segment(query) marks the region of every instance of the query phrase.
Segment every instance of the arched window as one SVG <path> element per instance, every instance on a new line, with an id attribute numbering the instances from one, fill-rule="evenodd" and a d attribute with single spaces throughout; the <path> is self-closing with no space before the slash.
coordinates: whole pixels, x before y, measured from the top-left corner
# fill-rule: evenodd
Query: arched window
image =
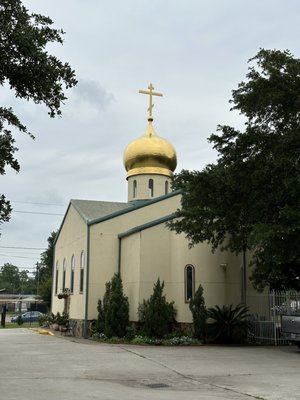
<path id="1" fill-rule="evenodd" d="M 70 292 L 73 293 L 74 291 L 74 283 L 75 267 L 75 260 L 74 255 L 72 255 L 71 260 L 71 275 L 70 288 Z"/>
<path id="2" fill-rule="evenodd" d="M 66 261 L 64 257 L 63 264 L 63 275 L 62 286 L 62 290 L 64 291 L 66 287 L 65 288 L 66 278 Z"/>
<path id="3" fill-rule="evenodd" d="M 137 182 L 135 179 L 133 182 L 133 198 L 136 198 L 137 196 Z"/>
<path id="4" fill-rule="evenodd" d="M 154 195 L 154 183 L 153 179 L 149 179 L 148 185 L 149 197 L 153 197 Z"/>
<path id="5" fill-rule="evenodd" d="M 80 283 L 79 292 L 82 293 L 83 293 L 84 281 L 84 270 L 85 258 L 84 251 L 82 251 L 80 257 Z"/>
<path id="6" fill-rule="evenodd" d="M 165 194 L 168 194 L 169 192 L 169 182 L 167 181 L 165 181 Z"/>
<path id="7" fill-rule="evenodd" d="M 194 298 L 195 282 L 195 271 L 194 266 L 190 265 L 186 265 L 184 271 L 185 291 L 185 302 L 189 302 Z"/>
<path id="8" fill-rule="evenodd" d="M 58 292 L 58 286 L 59 270 L 59 264 L 57 260 L 56 264 L 55 275 L 55 294 L 59 293 Z"/>

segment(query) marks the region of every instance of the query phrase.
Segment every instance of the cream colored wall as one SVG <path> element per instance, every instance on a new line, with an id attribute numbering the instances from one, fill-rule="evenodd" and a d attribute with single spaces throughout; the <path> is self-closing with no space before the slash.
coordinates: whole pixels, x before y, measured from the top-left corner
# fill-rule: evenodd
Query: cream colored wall
<path id="1" fill-rule="evenodd" d="M 164 217 L 177 209 L 180 205 L 180 195 L 176 195 L 154 204 L 134 210 L 103 222 L 90 226 L 90 284 L 88 314 L 88 319 L 93 319 L 97 317 L 97 305 L 98 299 L 102 299 L 105 291 L 105 283 L 110 280 L 114 273 L 117 272 L 118 264 L 118 244 L 119 246 L 118 234 L 124 232 L 137 226 Z"/>
<path id="2" fill-rule="evenodd" d="M 139 304 L 141 301 L 140 293 L 141 279 L 141 273 L 140 269 L 141 257 L 140 248 L 141 238 L 141 234 L 140 232 L 122 239 L 121 256 L 121 274 L 123 283 L 124 293 L 128 296 L 130 307 L 130 313 L 129 317 L 131 321 L 137 321 L 138 317 L 137 312 Z"/>
<path id="3" fill-rule="evenodd" d="M 165 293 L 168 301 L 174 301 L 177 311 L 177 322 L 192 322 L 192 318 L 188 303 L 185 303 L 184 282 L 184 267 L 190 263 L 195 269 L 195 290 L 201 284 L 204 289 L 205 300 L 207 307 L 240 302 L 240 260 L 232 254 L 220 252 L 212 253 L 208 244 L 200 244 L 191 249 L 188 248 L 187 242 L 183 235 L 177 235 L 165 228 L 164 223 L 129 236 L 122 240 L 122 255 L 121 272 L 125 293 L 129 297 L 130 309 L 130 320 L 137 320 L 137 306 L 145 299 L 149 298 L 153 291 L 153 286 L 158 277 L 165 283 Z M 135 253 L 140 249 L 140 260 Z M 138 280 L 140 284 L 137 302 L 136 298 L 138 290 Z M 226 271 L 220 264 L 227 264 Z"/>
<path id="4" fill-rule="evenodd" d="M 59 264 L 59 270 L 58 293 L 62 291 L 63 265 L 63 260 L 66 259 L 66 288 L 70 288 L 71 272 L 71 258 L 74 253 L 75 261 L 74 293 L 70 295 L 70 318 L 79 319 L 84 319 L 85 299 L 85 282 L 83 294 L 79 294 L 80 268 L 80 259 L 81 251 L 83 250 L 85 254 L 85 263 L 86 261 L 86 224 L 71 204 L 65 219 L 55 246 L 55 267 L 58 260 Z M 64 307 L 64 299 L 58 299 L 54 292 L 55 290 L 55 270 L 54 268 L 52 295 L 52 313 L 62 312 Z M 86 276 L 86 267 L 85 269 L 85 278 Z"/>
<path id="5" fill-rule="evenodd" d="M 148 187 L 149 183 L 149 179 L 153 179 L 154 183 L 154 192 L 152 197 L 156 197 L 160 196 L 165 195 L 165 182 L 168 181 L 168 193 L 172 192 L 171 191 L 171 178 L 163 175 L 153 174 L 143 174 L 139 175 L 128 177 L 128 201 L 140 199 L 151 199 Z M 135 198 L 133 195 L 134 190 L 133 189 L 133 183 L 135 180 L 137 183 L 137 190 Z"/>
<path id="6" fill-rule="evenodd" d="M 129 297 L 130 307 L 130 320 L 137 320 L 137 314 L 138 304 L 150 296 L 153 290 L 153 286 L 159 276 L 165 283 L 165 291 L 168 301 L 175 301 L 177 310 L 177 321 L 182 322 L 191 322 L 191 314 L 184 297 L 184 268 L 188 263 L 195 267 L 195 289 L 202 283 L 207 307 L 240 302 L 240 259 L 231 254 L 218 251 L 213 255 L 208 244 L 199 244 L 190 250 L 184 235 L 177 235 L 167 229 L 164 223 L 130 235 L 123 238 L 121 242 L 121 272 L 125 293 Z M 105 283 L 111 279 L 113 275 L 118 269 L 119 234 L 136 227 L 158 219 L 170 214 L 180 207 L 180 194 L 97 224 L 90 226 L 90 263 L 88 319 L 97 319 L 97 299 L 102 299 L 105 291 Z M 87 257 L 86 244 L 86 225 L 71 205 L 56 244 L 56 260 L 59 260 L 60 270 L 60 290 L 62 281 L 62 265 L 64 256 L 67 261 L 66 287 L 70 287 L 70 262 L 73 253 L 76 261 L 74 295 L 71 295 L 70 314 L 71 318 L 84 319 L 85 295 L 85 284 L 83 294 L 79 294 L 79 263 L 80 253 L 83 249 Z M 63 300 L 59 300 L 54 295 L 53 312 L 62 311 L 63 307 Z M 220 264 L 227 264 L 225 272 Z"/>

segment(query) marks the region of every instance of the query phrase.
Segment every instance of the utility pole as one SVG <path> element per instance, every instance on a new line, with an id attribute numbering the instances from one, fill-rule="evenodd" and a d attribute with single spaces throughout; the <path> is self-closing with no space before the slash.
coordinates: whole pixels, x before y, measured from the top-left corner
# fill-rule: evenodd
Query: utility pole
<path id="1" fill-rule="evenodd" d="M 37 296 L 39 293 L 39 273 L 40 265 L 38 261 L 36 264 L 36 274 L 37 290 Z"/>

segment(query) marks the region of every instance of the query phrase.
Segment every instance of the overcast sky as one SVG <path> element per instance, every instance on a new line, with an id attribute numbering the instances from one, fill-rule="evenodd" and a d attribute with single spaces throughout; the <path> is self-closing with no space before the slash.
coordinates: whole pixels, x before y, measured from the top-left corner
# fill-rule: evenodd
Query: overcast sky
<path id="1" fill-rule="evenodd" d="M 255 55 L 261 47 L 268 49 L 290 50 L 295 57 L 300 57 L 300 2 L 296 0 L 126 0 L 23 0 L 29 11 L 50 16 L 56 28 L 63 28 L 66 33 L 64 44 L 52 46 L 48 49 L 63 61 L 68 61 L 75 70 L 79 82 L 77 87 L 66 92 L 68 99 L 62 110 L 63 116 L 54 120 L 48 117 L 46 108 L 14 99 L 14 92 L 1 88 L 1 106 L 12 106 L 15 112 L 36 136 L 35 141 L 17 132 L 15 136 L 19 150 L 17 156 L 21 165 L 20 174 L 8 169 L 5 176 L 1 176 L 1 191 L 11 200 L 14 211 L 10 222 L 1 226 L 0 249 L 0 266 L 7 262 L 32 271 L 51 231 L 58 230 L 70 199 L 127 201 L 127 189 L 126 174 L 123 165 L 123 150 L 130 141 L 144 134 L 147 124 L 148 97 L 138 93 L 138 89 L 146 89 L 151 81 L 156 90 L 163 93 L 164 97 L 154 98 L 154 127 L 157 133 L 171 142 L 177 151 L 178 162 L 177 173 L 182 169 L 199 170 L 217 158 L 206 138 L 216 131 L 217 124 L 228 124 L 240 128 L 243 122 L 237 113 L 230 112 L 231 91 L 244 79 L 248 69 L 247 60 Z"/>

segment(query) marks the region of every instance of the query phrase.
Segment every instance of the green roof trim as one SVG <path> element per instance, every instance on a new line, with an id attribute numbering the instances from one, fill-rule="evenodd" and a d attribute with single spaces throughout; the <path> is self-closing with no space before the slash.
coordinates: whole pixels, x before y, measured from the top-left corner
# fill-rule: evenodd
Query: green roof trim
<path id="1" fill-rule="evenodd" d="M 160 202 L 178 195 L 183 193 L 183 190 L 178 190 L 165 195 L 164 195 L 148 200 L 139 200 L 128 203 L 117 203 L 124 207 L 123 209 L 116 211 L 111 213 L 111 212 L 103 216 L 88 220 L 87 216 L 83 214 L 79 206 L 78 208 L 77 200 L 71 199 L 59 228 L 54 242 L 55 245 L 57 241 L 71 205 L 73 206 L 83 220 L 86 225 L 89 226 L 112 219 L 119 216 L 138 209 Z M 110 202 L 98 202 L 100 203 L 105 203 L 109 204 Z M 96 202 L 98 201 L 90 201 L 92 202 Z"/>
<path id="2" fill-rule="evenodd" d="M 94 219 L 87 222 L 88 225 L 92 225 L 112 219 L 119 216 L 139 209 L 165 200 L 181 194 L 183 192 L 180 190 L 169 193 L 169 194 L 161 196 L 160 196 L 150 200 L 140 200 L 137 202 L 132 204 L 132 206 L 123 209 L 107 215 L 105 216 Z"/>
<path id="3" fill-rule="evenodd" d="M 175 212 L 164 217 L 162 217 L 158 219 L 135 227 L 124 232 L 119 234 L 117 238 L 122 239 L 136 233 L 141 231 L 158 225 L 166 222 L 174 218 L 175 216 Z"/>

